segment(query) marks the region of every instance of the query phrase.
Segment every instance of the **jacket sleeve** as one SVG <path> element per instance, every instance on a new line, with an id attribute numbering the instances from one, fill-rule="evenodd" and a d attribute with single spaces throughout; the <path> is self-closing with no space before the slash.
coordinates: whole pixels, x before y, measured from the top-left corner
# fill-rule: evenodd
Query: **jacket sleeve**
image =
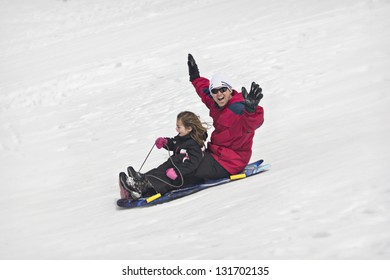
<path id="1" fill-rule="evenodd" d="M 209 84 L 210 84 L 209 80 L 203 77 L 198 77 L 200 78 L 195 79 L 192 83 L 198 95 L 201 99 L 204 104 L 209 108 L 215 103 L 210 93 L 209 88 Z"/>
<path id="2" fill-rule="evenodd" d="M 260 106 L 259 105 L 254 113 L 250 113 L 245 110 L 244 111 L 244 124 L 246 128 L 247 131 L 253 131 L 260 127 L 263 124 L 264 120 L 264 111 L 263 107 Z"/>
<path id="3" fill-rule="evenodd" d="M 165 149 L 169 151 L 173 151 L 174 149 L 174 138 L 170 138 L 166 137 L 166 139 L 169 141 L 167 142 L 168 150 L 166 146 L 164 146 Z"/>
<path id="4" fill-rule="evenodd" d="M 203 156 L 203 153 L 200 147 L 196 145 L 197 146 L 193 145 L 191 147 L 187 147 L 186 152 L 186 154 L 178 154 L 174 156 L 172 156 L 172 158 L 177 168 L 183 176 L 185 176 L 195 171 L 198 167 Z"/>

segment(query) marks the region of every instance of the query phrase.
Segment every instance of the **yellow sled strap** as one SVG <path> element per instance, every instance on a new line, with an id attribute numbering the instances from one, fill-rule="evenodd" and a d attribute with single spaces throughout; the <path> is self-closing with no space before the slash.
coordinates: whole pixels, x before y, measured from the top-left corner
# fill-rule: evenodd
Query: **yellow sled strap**
<path id="1" fill-rule="evenodd" d="M 230 178 L 232 180 L 236 180 L 246 178 L 246 174 L 244 173 L 240 174 L 231 175 Z"/>
<path id="2" fill-rule="evenodd" d="M 161 195 L 162 194 L 158 193 L 157 194 L 150 197 L 146 199 L 146 202 L 149 203 L 161 197 Z"/>

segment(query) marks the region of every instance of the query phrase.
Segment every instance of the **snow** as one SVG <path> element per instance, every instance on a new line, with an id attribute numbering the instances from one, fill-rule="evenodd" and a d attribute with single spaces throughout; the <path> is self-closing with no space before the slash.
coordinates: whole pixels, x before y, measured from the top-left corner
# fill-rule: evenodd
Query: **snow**
<path id="1" fill-rule="evenodd" d="M 125 1 L 83 0 L 1 0 L 0 5 L 0 179 L 0 259 L 182 259 L 270 259 L 390 259 L 390 128 L 390 41 L 388 37 L 390 2 L 383 0 L 276 1 L 174 0 Z M 229 74 L 238 90 L 254 81 L 261 85 L 264 94 L 265 124 L 256 132 L 252 160 L 264 158 L 273 168 L 260 175 L 200 192 L 166 204 L 143 209 L 121 210 L 116 207 L 118 173 L 131 165 L 139 168 L 157 137 L 175 135 L 176 114 L 184 110 L 194 111 L 205 121 L 211 121 L 207 110 L 197 97 L 188 79 L 187 53 L 193 53 L 203 76 L 209 77 L 218 72 Z M 142 171 L 156 166 L 167 158 L 167 153 L 154 149 Z"/>

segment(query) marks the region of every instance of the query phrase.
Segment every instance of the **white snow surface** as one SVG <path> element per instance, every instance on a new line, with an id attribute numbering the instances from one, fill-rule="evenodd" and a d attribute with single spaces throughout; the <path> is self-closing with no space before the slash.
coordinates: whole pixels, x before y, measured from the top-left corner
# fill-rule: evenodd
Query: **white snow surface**
<path id="1" fill-rule="evenodd" d="M 309 259 L 390 259 L 390 38 L 390 0 L 335 0 L 321 1 L 299 0 L 251 1 L 199 0 L 195 1 L 163 0 L 130 1 L 122 0 L 0 0 L 0 7 L 0 231 L 0 259 Z M 203 76 L 209 77 L 220 72 L 230 75 L 238 91 L 256 81 L 263 87 L 264 98 L 261 103 L 265 110 L 265 124 L 255 132 L 252 160 L 263 158 L 273 169 L 260 175 L 203 191 L 169 203 L 142 209 L 120 210 L 115 205 L 119 196 L 118 173 L 131 165 L 138 169 L 158 136 L 175 136 L 176 115 L 183 110 L 195 111 L 204 121 L 211 122 L 207 109 L 201 102 L 188 79 L 187 53 L 193 53 Z M 168 159 L 166 151 L 154 149 L 142 172 Z"/>

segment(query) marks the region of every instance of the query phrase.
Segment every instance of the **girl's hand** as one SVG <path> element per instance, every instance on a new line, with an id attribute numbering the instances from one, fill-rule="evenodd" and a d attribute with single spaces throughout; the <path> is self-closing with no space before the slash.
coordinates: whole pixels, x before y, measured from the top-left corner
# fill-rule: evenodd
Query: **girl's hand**
<path id="1" fill-rule="evenodd" d="M 156 139 L 155 144 L 158 149 L 160 149 L 167 145 L 168 141 L 166 138 L 160 137 Z"/>

